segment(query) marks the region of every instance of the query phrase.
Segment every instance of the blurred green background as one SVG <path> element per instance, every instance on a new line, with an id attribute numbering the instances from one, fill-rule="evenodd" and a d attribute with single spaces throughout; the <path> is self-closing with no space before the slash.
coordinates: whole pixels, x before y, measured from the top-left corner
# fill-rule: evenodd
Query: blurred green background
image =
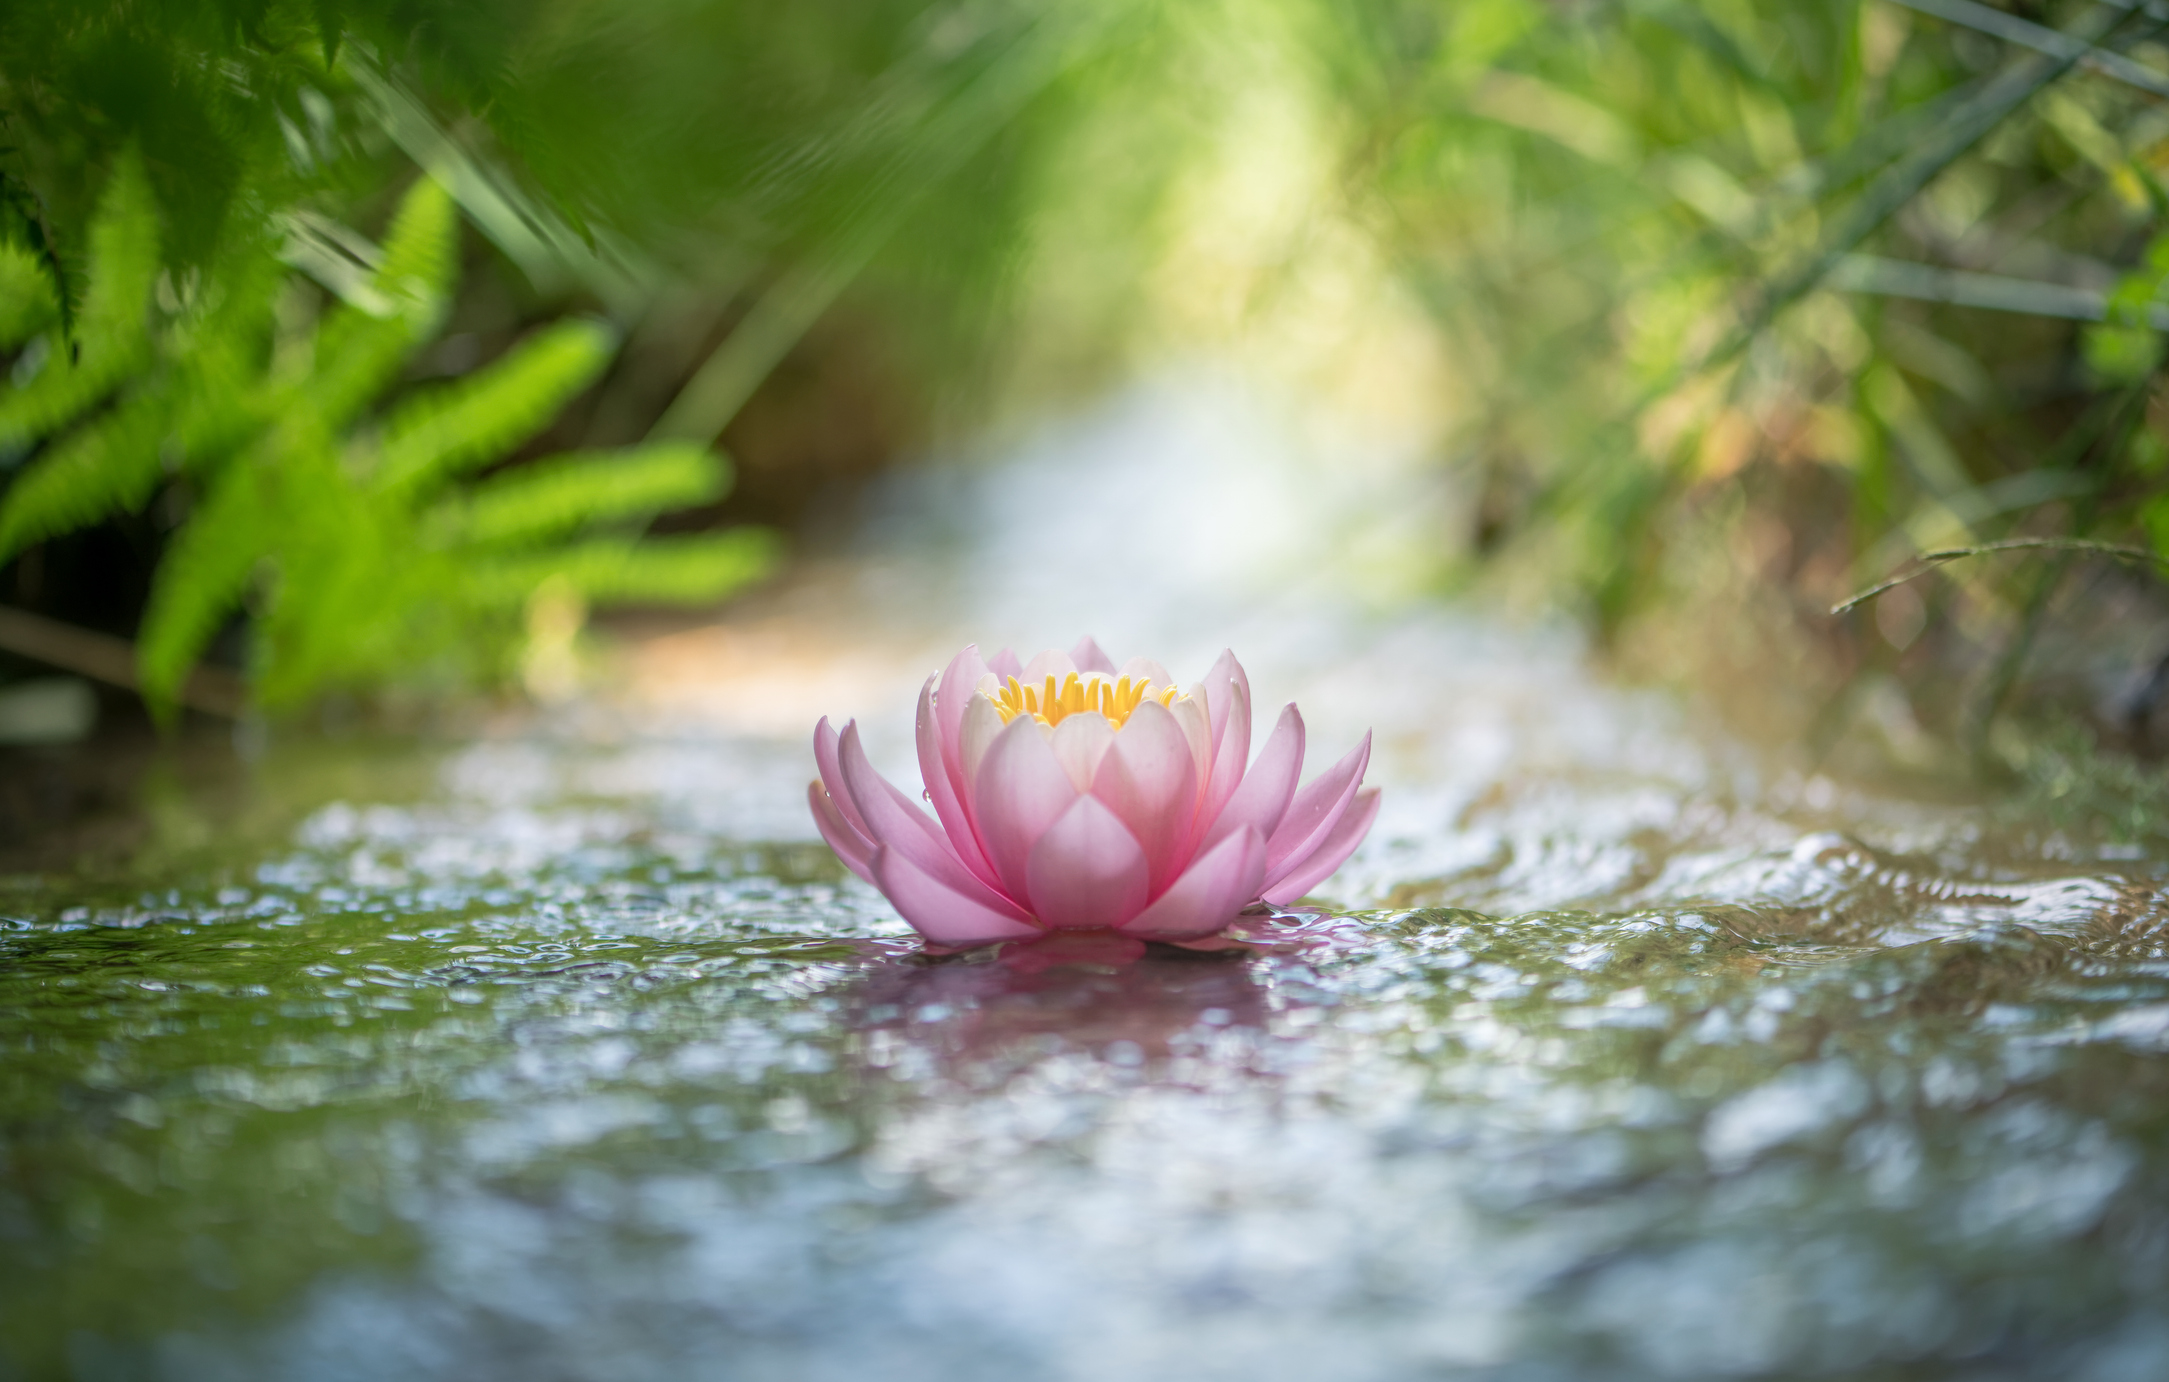
<path id="1" fill-rule="evenodd" d="M 1419 439 L 1428 473 L 1456 495 L 1410 588 L 1569 615 L 1629 674 L 1693 681 L 1782 733 L 1831 738 L 1863 707 L 1903 698 L 1916 766 L 2022 766 L 2055 724 L 2126 755 L 2151 756 L 2169 677 L 2169 619 L 2153 566 L 2169 548 L 2162 407 L 2169 13 L 2154 5 L 1887 0 L 1204 0 L 1200 3 L 863 0 L 763 7 L 724 0 L 13 2 L 0 33 L 0 675 L 24 684 L 57 666 L 137 687 L 152 717 L 300 714 L 332 698 L 389 712 L 457 695 L 551 693 L 558 654 L 597 608 L 712 604 L 789 563 L 796 539 L 881 470 L 1091 397 L 1172 359 L 1213 355 Z M 1847 596 L 1932 565 L 1933 571 L 1835 616 Z"/>

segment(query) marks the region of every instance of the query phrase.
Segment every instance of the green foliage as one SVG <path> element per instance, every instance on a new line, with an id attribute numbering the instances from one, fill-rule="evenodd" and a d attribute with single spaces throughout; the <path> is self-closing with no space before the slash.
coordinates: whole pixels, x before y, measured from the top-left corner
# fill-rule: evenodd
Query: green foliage
<path id="1" fill-rule="evenodd" d="M 0 499 L 0 561 L 38 541 L 143 507 L 164 490 L 190 502 L 157 570 L 139 641 L 141 685 L 154 706 L 167 710 L 207 645 L 239 610 L 251 611 L 256 696 L 267 707 L 293 706 L 329 688 L 499 679 L 512 668 L 527 603 L 545 583 L 585 600 L 709 601 L 761 574 L 774 558 L 774 538 L 752 530 L 652 539 L 638 533 L 658 512 L 720 498 L 730 477 L 719 455 L 681 443 L 554 457 L 473 479 L 519 450 L 607 366 L 616 345 L 610 328 L 582 319 L 542 327 L 489 367 L 453 382 L 411 390 L 374 412 L 416 350 L 437 334 L 456 271 L 457 220 L 446 192 L 425 177 L 402 200 L 370 281 L 319 313 L 316 289 L 280 269 L 268 246 L 224 274 L 203 275 L 173 309 L 158 307 L 156 213 L 126 164 L 99 205 L 75 361 L 49 312 L 43 368 L 0 396 L 0 412 L 18 446 L 43 442 Z"/>

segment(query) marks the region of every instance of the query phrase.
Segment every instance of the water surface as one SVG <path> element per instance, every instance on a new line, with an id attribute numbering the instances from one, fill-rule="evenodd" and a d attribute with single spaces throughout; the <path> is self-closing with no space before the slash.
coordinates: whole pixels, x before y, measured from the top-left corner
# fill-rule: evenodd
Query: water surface
<path id="1" fill-rule="evenodd" d="M 224 835 L 129 869 L 10 879 L 0 912 L 0 1377 L 103 1379 L 1123 1379 L 2154 1378 L 2169 1370 L 2169 931 L 2159 847 L 1966 801 L 1916 802 L 1832 779 L 1778 747 L 1733 743 L 1671 699 L 1594 680 L 1571 637 L 1364 594 L 1318 535 L 1365 500 L 1226 396 L 1147 390 L 1031 445 L 988 478 L 892 497 L 852 553 L 723 623 L 645 642 L 592 699 L 447 747 L 402 749 L 272 829 Z M 929 964 L 882 901 L 828 858 L 802 815 L 813 717 L 858 714 L 879 760 L 905 782 L 916 685 L 965 637 L 1035 646 L 1087 632 L 1195 675 L 1223 642 L 1245 655 L 1263 702 L 1300 698 L 1322 753 L 1375 726 L 1389 809 L 1364 852 L 1326 887 L 1338 940 L 1303 951 L 1026 971 L 986 956 Z M 323 752 L 273 744 L 256 790 L 308 802 Z M 1231 523 L 1214 497 L 1262 473 Z"/>

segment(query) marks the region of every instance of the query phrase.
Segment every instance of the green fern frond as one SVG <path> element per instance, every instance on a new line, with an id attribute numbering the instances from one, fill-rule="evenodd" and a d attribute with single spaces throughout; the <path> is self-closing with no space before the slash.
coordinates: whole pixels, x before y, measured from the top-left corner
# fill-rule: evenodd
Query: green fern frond
<path id="1" fill-rule="evenodd" d="M 170 397 L 161 390 L 135 393 L 116 408 L 50 447 L 17 478 L 0 500 L 0 563 L 33 544 L 145 505 L 163 475 L 160 452 L 174 410 Z"/>
<path id="2" fill-rule="evenodd" d="M 780 558 L 783 546 L 777 535 L 767 529 L 743 528 L 723 532 L 640 539 L 593 538 L 550 553 L 476 564 L 468 583 L 479 598 L 492 604 L 522 601 L 546 581 L 559 578 L 588 600 L 691 604 L 712 600 L 770 573 Z"/>
<path id="3" fill-rule="evenodd" d="M 274 479 L 266 466 L 247 464 L 245 458 L 210 492 L 173 539 L 155 573 L 138 641 L 139 687 L 154 716 L 169 723 L 176 711 L 180 688 L 220 627 L 241 605 L 259 565 L 270 553 L 281 529 Z"/>
<path id="4" fill-rule="evenodd" d="M 392 384 L 412 350 L 434 336 L 440 324 L 457 271 L 458 224 L 453 200 L 434 179 L 424 177 L 409 190 L 393 220 L 383 246 L 383 257 L 369 283 L 376 296 L 400 305 L 390 316 L 380 316 L 343 302 L 329 313 L 316 342 L 317 366 L 302 404 L 318 412 L 330 427 L 342 427 Z"/>
<path id="5" fill-rule="evenodd" d="M 539 461 L 477 484 L 453 518 L 460 539 L 479 545 L 507 546 L 557 537 L 591 524 L 645 519 L 662 512 L 712 502 L 727 493 L 731 479 L 727 460 L 695 443 L 661 443 L 622 451 L 566 454 Z"/>
<path id="6" fill-rule="evenodd" d="M 56 341 L 43 367 L 22 387 L 0 394 L 0 448 L 21 447 L 64 426 L 94 406 L 149 361 L 148 313 L 161 259 L 154 201 L 139 157 L 124 156 L 109 181 L 90 232 L 89 282 L 73 341 Z"/>
<path id="7" fill-rule="evenodd" d="M 37 335 L 57 325 L 59 321 L 59 305 L 49 274 L 34 255 L 15 245 L 0 241 L 0 350 L 13 350 Z"/>
<path id="8" fill-rule="evenodd" d="M 596 378 L 608 363 L 615 343 L 612 331 L 597 321 L 566 321 L 539 332 L 487 368 L 457 382 L 418 395 L 393 413 L 386 424 L 376 469 L 377 483 L 390 492 L 414 493 L 500 457 L 546 425 L 572 397 Z"/>

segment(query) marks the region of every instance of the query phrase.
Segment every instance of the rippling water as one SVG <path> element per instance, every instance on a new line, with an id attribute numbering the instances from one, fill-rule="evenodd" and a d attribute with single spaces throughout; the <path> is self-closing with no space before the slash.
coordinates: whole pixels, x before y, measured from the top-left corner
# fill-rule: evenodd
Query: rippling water
<path id="1" fill-rule="evenodd" d="M 2159 1378 L 2169 1366 L 2169 923 L 2157 854 L 1975 807 L 1876 797 L 1703 730 L 1669 700 L 1592 681 L 1570 639 L 1353 597 L 1311 532 L 1364 491 L 1318 485 L 1257 415 L 1210 392 L 1138 394 L 963 487 L 890 499 L 888 525 L 768 613 L 649 643 L 612 696 L 440 755 L 429 790 L 329 801 L 267 846 L 236 843 L 130 881 L 59 875 L 12 880 L 0 913 L 0 1376 L 100 1379 L 1118 1379 Z M 1066 643 L 1089 626 L 1118 655 L 1150 650 L 1192 675 L 1223 641 L 1245 653 L 1262 698 L 1299 698 L 1326 749 L 1376 725 L 1390 809 L 1365 851 L 1326 888 L 1345 920 L 1297 919 L 1319 943 L 1256 959 L 1157 954 L 1123 969 L 923 961 L 882 901 L 831 861 L 802 817 L 811 718 L 858 713 L 884 763 L 905 780 L 916 682 L 960 640 Z M 1213 537 L 1213 495 L 1278 463 L 1290 474 Z M 1173 507 L 1116 539 L 1123 497 L 1154 484 Z M 1115 592 L 1078 572 L 1149 571 Z"/>

